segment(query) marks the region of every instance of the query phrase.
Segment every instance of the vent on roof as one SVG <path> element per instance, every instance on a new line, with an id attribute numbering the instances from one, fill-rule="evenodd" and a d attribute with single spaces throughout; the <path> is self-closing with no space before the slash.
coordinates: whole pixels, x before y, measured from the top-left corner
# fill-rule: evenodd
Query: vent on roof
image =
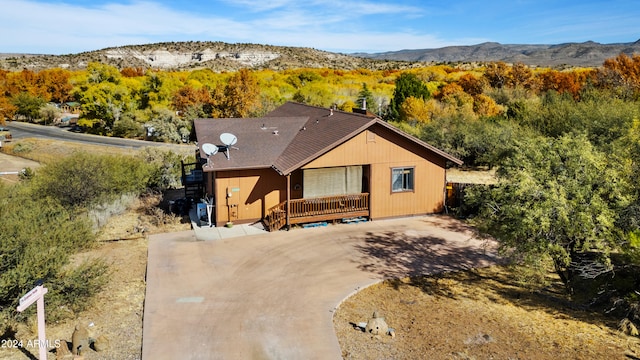
<path id="1" fill-rule="evenodd" d="M 278 135 L 278 130 L 274 130 L 273 133 L 274 135 Z"/>

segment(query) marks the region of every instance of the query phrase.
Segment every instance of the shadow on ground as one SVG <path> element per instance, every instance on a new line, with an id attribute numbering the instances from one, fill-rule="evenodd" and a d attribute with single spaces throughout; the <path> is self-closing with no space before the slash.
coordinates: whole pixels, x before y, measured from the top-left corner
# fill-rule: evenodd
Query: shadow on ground
<path id="1" fill-rule="evenodd" d="M 492 249 L 488 247 L 486 242 L 471 238 L 467 241 L 452 241 L 436 236 L 429 235 L 425 236 L 416 231 L 407 230 L 403 232 L 391 231 L 380 233 L 366 233 L 364 245 L 356 245 L 356 249 L 362 254 L 358 267 L 362 270 L 378 274 L 387 279 L 392 278 L 412 277 L 445 272 L 467 270 L 480 266 L 486 266 L 495 263 L 498 259 Z"/>

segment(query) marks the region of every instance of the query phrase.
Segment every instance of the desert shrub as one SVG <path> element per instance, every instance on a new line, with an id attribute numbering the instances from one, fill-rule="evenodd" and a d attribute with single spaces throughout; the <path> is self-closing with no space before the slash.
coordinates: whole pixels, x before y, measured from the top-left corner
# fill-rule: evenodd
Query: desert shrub
<path id="1" fill-rule="evenodd" d="M 11 148 L 11 152 L 15 154 L 28 153 L 32 151 L 33 149 L 33 145 L 32 143 L 24 142 L 20 142 Z"/>
<path id="2" fill-rule="evenodd" d="M 48 164 L 39 169 L 34 181 L 34 191 L 37 196 L 53 198 L 64 206 L 71 208 L 77 208 L 110 201 L 124 193 L 131 193 L 138 194 L 146 189 L 153 173 L 153 168 L 138 157 L 93 154 L 82 152 L 78 152 Z"/>
<path id="3" fill-rule="evenodd" d="M 95 230 L 96 230 L 104 226 L 112 216 L 121 214 L 128 209 L 131 204 L 137 199 L 137 195 L 130 193 L 124 193 L 108 202 L 92 204 L 88 210 L 88 217 L 92 222 Z"/>
<path id="4" fill-rule="evenodd" d="M 88 260 L 73 268 L 61 271 L 60 276 L 51 280 L 47 287 L 50 292 L 47 295 L 47 300 L 48 308 L 59 309 L 58 311 L 47 311 L 47 321 L 57 321 L 76 314 L 88 308 L 90 303 L 89 299 L 99 291 L 108 282 L 108 266 L 103 260 L 97 259 L 92 260 Z"/>
<path id="5" fill-rule="evenodd" d="M 22 170 L 18 175 L 20 180 L 27 181 L 31 179 L 35 176 L 35 173 L 33 169 L 29 167 L 27 167 L 23 169 Z"/>
<path id="6" fill-rule="evenodd" d="M 168 149 L 163 149 L 156 147 L 146 147 L 139 151 L 139 158 L 151 167 L 151 172 L 147 186 L 152 189 L 159 190 L 164 190 L 181 186 L 181 177 L 182 175 L 181 162 L 191 163 L 195 162 L 195 154 L 189 156 L 178 154 Z"/>
<path id="7" fill-rule="evenodd" d="M 17 316 L 15 311 L 19 298 L 31 289 L 37 280 L 42 280 L 45 287 L 49 289 L 48 299 L 71 298 L 83 299 L 86 292 L 57 286 L 58 284 L 71 282 L 74 277 L 85 276 L 85 281 L 97 286 L 101 264 L 88 264 L 74 271 L 63 271 L 69 262 L 69 255 L 93 245 L 95 237 L 88 219 L 68 210 L 54 199 L 49 197 L 35 198 L 27 185 L 21 184 L 9 187 L 0 185 L 0 212 L 2 219 L 0 226 L 0 331 L 1 334 L 23 315 Z M 47 314 L 54 317 L 61 316 L 61 309 L 57 307 L 48 307 Z"/>

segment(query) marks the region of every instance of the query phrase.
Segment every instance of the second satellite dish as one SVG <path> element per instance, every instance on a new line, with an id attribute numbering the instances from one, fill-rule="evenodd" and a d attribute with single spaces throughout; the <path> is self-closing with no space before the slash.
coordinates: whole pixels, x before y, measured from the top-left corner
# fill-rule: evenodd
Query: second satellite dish
<path id="1" fill-rule="evenodd" d="M 202 149 L 204 153 L 208 156 L 210 156 L 215 155 L 218 151 L 218 146 L 210 143 L 206 143 L 202 145 Z"/>
<path id="2" fill-rule="evenodd" d="M 202 150 L 207 156 L 207 167 L 209 167 L 212 165 L 210 157 L 214 155 L 218 152 L 218 146 L 210 143 L 206 143 L 202 145 Z"/>
<path id="3" fill-rule="evenodd" d="M 230 148 L 239 149 L 237 148 L 232 146 L 235 145 L 237 141 L 237 137 L 234 135 L 230 133 L 223 133 L 220 135 L 220 139 L 223 144 L 224 144 L 224 148 L 223 149 L 228 160 L 230 160 Z"/>
<path id="4" fill-rule="evenodd" d="M 223 133 L 220 135 L 220 139 L 223 144 L 227 146 L 231 146 L 235 145 L 237 141 L 237 137 L 234 135 L 230 133 Z"/>

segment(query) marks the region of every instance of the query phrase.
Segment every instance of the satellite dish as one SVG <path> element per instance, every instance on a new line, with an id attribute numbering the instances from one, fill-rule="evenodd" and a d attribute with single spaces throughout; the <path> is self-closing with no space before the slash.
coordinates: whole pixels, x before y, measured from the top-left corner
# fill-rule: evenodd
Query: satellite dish
<path id="1" fill-rule="evenodd" d="M 227 146 L 231 146 L 235 145 L 237 141 L 237 137 L 234 135 L 230 133 L 223 133 L 220 135 L 220 139 L 223 144 Z"/>
<path id="2" fill-rule="evenodd" d="M 206 143 L 202 145 L 202 149 L 203 151 L 207 156 L 207 167 L 209 167 L 212 165 L 209 157 L 215 155 L 218 151 L 218 146 L 210 143 Z"/>
<path id="3" fill-rule="evenodd" d="M 238 149 L 239 148 L 232 146 L 235 145 L 237 141 L 237 137 L 234 135 L 230 133 L 222 133 L 220 136 L 220 140 L 224 145 L 223 150 L 228 160 L 230 160 L 230 148 Z"/>
<path id="4" fill-rule="evenodd" d="M 218 151 L 218 146 L 210 143 L 206 143 L 202 145 L 202 149 L 204 153 L 208 156 L 210 156 L 215 155 Z"/>

